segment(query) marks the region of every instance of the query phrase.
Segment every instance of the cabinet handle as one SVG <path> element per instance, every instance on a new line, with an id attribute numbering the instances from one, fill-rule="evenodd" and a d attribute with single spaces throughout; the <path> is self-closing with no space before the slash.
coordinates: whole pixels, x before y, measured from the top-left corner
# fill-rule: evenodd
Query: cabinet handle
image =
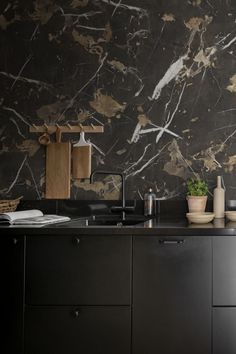
<path id="1" fill-rule="evenodd" d="M 73 313 L 74 317 L 77 318 L 79 317 L 79 310 L 75 310 Z"/>
<path id="2" fill-rule="evenodd" d="M 18 242 L 18 239 L 17 238 L 13 238 L 13 243 L 15 246 Z"/>
<path id="3" fill-rule="evenodd" d="M 165 245 L 182 244 L 186 241 L 184 240 L 159 240 L 159 243 Z"/>
<path id="4" fill-rule="evenodd" d="M 80 239 L 77 237 L 75 237 L 74 240 L 75 244 L 78 245 L 80 244 Z"/>

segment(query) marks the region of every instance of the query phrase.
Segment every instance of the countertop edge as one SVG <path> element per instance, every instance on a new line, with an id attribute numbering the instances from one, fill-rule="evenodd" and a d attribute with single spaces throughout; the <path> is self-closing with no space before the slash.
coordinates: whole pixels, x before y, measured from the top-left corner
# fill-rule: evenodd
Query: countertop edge
<path id="1" fill-rule="evenodd" d="M 56 227 L 48 226 L 40 227 L 17 227 L 1 226 L 0 229 L 2 235 L 17 236 L 49 235 L 62 236 L 84 235 L 91 236 L 117 236 L 121 235 L 138 236 L 161 236 L 159 237 L 168 236 L 236 236 L 236 228 L 206 228 L 170 227 L 151 227 L 149 228 L 142 225 L 134 227 L 108 227 L 110 226 L 102 227 Z"/>

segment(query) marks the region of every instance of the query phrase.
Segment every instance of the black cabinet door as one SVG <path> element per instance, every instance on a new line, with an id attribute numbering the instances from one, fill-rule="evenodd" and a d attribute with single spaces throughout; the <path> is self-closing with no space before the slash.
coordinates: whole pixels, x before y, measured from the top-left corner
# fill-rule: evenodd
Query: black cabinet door
<path id="1" fill-rule="evenodd" d="M 33 307 L 27 307 L 26 312 L 25 341 L 25 354 L 79 354 L 130 354 L 131 341 L 130 330 L 131 316 L 129 307 L 89 306 L 76 308 L 62 307 L 64 306 L 56 307 L 35 306 Z"/>
<path id="2" fill-rule="evenodd" d="M 236 308 L 232 308 L 214 308 L 213 311 L 213 354 L 236 354 Z"/>
<path id="3" fill-rule="evenodd" d="M 213 305 L 221 306 L 222 305 L 232 306 L 236 306 L 236 237 L 214 237 L 213 244 Z"/>
<path id="4" fill-rule="evenodd" d="M 26 246 L 27 251 L 26 262 L 26 303 L 29 304 L 78 305 L 125 305 L 130 304 L 131 262 L 131 237 L 127 236 L 104 237 L 96 236 L 85 236 L 79 237 L 61 236 L 33 237 L 27 237 Z"/>
<path id="5" fill-rule="evenodd" d="M 17 354 L 21 354 L 23 350 L 23 326 L 24 292 L 24 237 L 19 237 L 3 236 L 1 239 L 0 272 L 1 286 L 0 292 L 1 316 L 0 349 L 0 353 Z"/>
<path id="6" fill-rule="evenodd" d="M 162 240 L 157 237 L 136 237 L 134 241 L 133 296 L 133 354 L 140 354 L 211 354 L 211 253 L 211 239 L 204 237 L 166 238 Z"/>

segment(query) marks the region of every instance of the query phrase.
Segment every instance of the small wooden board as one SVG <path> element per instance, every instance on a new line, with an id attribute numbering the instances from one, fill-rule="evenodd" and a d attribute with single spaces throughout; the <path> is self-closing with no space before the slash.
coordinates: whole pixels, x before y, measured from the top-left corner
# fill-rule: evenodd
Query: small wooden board
<path id="1" fill-rule="evenodd" d="M 87 145 L 83 146 L 73 147 L 72 154 L 72 174 L 73 178 L 79 178 L 77 179 L 86 178 L 90 178 L 91 172 L 91 145 Z"/>
<path id="2" fill-rule="evenodd" d="M 46 199 L 63 199 L 70 198 L 70 188 L 71 166 L 71 146 L 70 142 L 59 142 L 55 143 L 51 143 L 47 146 L 46 161 Z"/>

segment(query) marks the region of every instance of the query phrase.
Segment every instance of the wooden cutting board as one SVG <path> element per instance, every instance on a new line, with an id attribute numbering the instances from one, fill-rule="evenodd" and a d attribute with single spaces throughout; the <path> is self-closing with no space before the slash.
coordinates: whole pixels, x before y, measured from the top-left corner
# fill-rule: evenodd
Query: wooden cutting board
<path id="1" fill-rule="evenodd" d="M 63 199 L 70 198 L 70 189 L 71 167 L 71 146 L 70 142 L 61 142 L 61 135 L 60 132 L 57 136 L 57 143 L 51 143 L 47 146 L 46 159 L 46 199 Z"/>
<path id="2" fill-rule="evenodd" d="M 86 141 L 84 137 L 84 132 L 82 131 L 81 130 L 79 142 L 77 144 L 73 145 L 72 154 L 72 174 L 73 178 L 79 179 L 86 178 L 90 178 L 91 172 L 91 156 L 92 148 L 91 144 Z"/>
<path id="3" fill-rule="evenodd" d="M 83 146 L 73 147 L 72 154 L 72 174 L 73 178 L 90 178 L 91 172 L 91 145 L 85 145 L 87 146 Z"/>

